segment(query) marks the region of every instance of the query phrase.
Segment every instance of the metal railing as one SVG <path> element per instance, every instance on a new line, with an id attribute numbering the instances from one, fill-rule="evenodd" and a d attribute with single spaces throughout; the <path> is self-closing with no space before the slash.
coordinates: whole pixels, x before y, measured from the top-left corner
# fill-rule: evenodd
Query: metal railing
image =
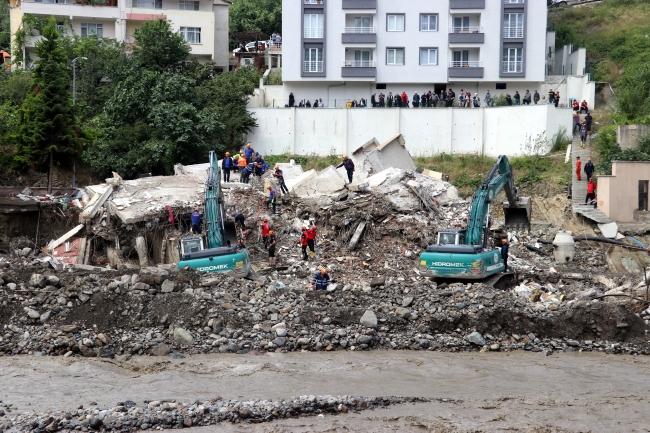
<path id="1" fill-rule="evenodd" d="M 523 38 L 524 31 L 523 27 L 503 27 L 503 37 L 506 38 Z"/>
<path id="2" fill-rule="evenodd" d="M 462 26 L 458 27 L 450 27 L 449 33 L 483 33 L 483 27 L 481 26 Z"/>
<path id="3" fill-rule="evenodd" d="M 323 61 L 304 61 L 303 64 L 303 72 L 323 72 Z"/>
<path id="4" fill-rule="evenodd" d="M 372 34 L 376 33 L 376 27 L 344 27 L 344 33 L 357 34 Z"/>
<path id="5" fill-rule="evenodd" d="M 509 4 L 523 4 L 524 2 L 524 0 L 505 0 L 504 3 Z"/>
<path id="6" fill-rule="evenodd" d="M 324 28 L 322 27 L 305 27 L 304 30 L 304 38 L 323 38 L 324 32 Z"/>
<path id="7" fill-rule="evenodd" d="M 523 70 L 523 61 L 503 61 L 502 64 L 502 72 L 509 73 L 521 73 Z"/>
<path id="8" fill-rule="evenodd" d="M 343 67 L 361 68 L 376 67 L 376 61 L 372 60 L 347 60 L 343 61 Z"/>
<path id="9" fill-rule="evenodd" d="M 324 4 L 324 0 L 304 0 L 304 4 Z"/>
<path id="10" fill-rule="evenodd" d="M 80 6 L 87 5 L 94 6 L 117 7 L 117 0 L 89 0 L 84 2 L 79 0 L 45 0 L 37 2 L 36 0 L 24 0 L 25 3 L 39 3 L 46 4 L 69 5 L 76 5 Z"/>
<path id="11" fill-rule="evenodd" d="M 449 67 L 454 68 L 471 68 L 482 67 L 482 62 L 480 61 L 450 61 L 449 63 Z"/>

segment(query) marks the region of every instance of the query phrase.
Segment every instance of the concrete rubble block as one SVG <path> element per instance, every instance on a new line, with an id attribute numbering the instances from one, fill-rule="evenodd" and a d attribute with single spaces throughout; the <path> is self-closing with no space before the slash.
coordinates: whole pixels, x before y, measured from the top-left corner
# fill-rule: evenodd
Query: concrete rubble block
<path id="1" fill-rule="evenodd" d="M 372 310 L 366 310 L 366 311 L 363 315 L 360 320 L 360 324 L 363 326 L 370 328 L 376 328 L 378 323 L 377 318 L 375 314 Z"/>
<path id="2" fill-rule="evenodd" d="M 186 330 L 182 328 L 175 328 L 173 333 L 173 337 L 174 341 L 181 345 L 188 346 L 193 346 L 194 340 L 191 334 Z"/>
<path id="3" fill-rule="evenodd" d="M 31 275 L 29 282 L 29 286 L 32 287 L 37 287 L 41 288 L 45 286 L 46 278 L 41 274 L 36 274 L 36 273 Z"/>
<path id="4" fill-rule="evenodd" d="M 161 288 L 161 292 L 164 293 L 169 293 L 173 292 L 175 287 L 175 283 L 171 280 L 166 280 L 162 283 Z"/>
<path id="5" fill-rule="evenodd" d="M 162 284 L 169 276 L 169 272 L 166 270 L 159 267 L 144 267 L 140 269 L 139 277 L 139 281 L 151 285 L 156 284 Z"/>
<path id="6" fill-rule="evenodd" d="M 300 190 L 302 185 L 309 184 L 310 180 L 316 177 L 318 173 L 313 169 L 303 173 L 295 179 L 288 179 L 284 181 L 290 191 L 296 191 Z"/>
<path id="7" fill-rule="evenodd" d="M 617 223 L 613 222 L 606 224 L 598 224 L 598 226 L 604 238 L 613 239 L 617 236 L 618 231 L 618 227 Z"/>
<path id="8" fill-rule="evenodd" d="M 405 172 L 404 170 L 393 168 L 388 168 L 367 178 L 368 188 L 376 188 L 380 186 L 388 186 L 396 184 L 400 182 L 404 178 Z"/>
<path id="9" fill-rule="evenodd" d="M 475 344 L 481 346 L 485 346 L 486 342 L 482 335 L 479 332 L 475 331 L 465 337 L 465 340 L 473 344 Z"/>
<path id="10" fill-rule="evenodd" d="M 406 213 L 418 210 L 421 206 L 421 202 L 419 198 L 415 196 L 411 190 L 408 187 L 401 183 L 397 183 L 397 184 L 386 187 L 383 186 L 377 189 L 379 193 L 384 195 L 385 199 L 389 202 L 394 210 L 398 212 L 402 212 Z"/>

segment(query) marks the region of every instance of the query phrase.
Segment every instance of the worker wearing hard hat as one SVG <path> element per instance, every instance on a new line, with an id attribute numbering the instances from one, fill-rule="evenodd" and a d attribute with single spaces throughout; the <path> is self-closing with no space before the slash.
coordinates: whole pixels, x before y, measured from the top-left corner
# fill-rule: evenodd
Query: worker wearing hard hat
<path id="1" fill-rule="evenodd" d="M 318 291 L 323 291 L 327 290 L 330 282 L 330 278 L 325 268 L 322 268 L 320 272 L 315 275 L 312 281 L 313 290 Z"/>
<path id="2" fill-rule="evenodd" d="M 276 212 L 276 196 L 277 196 L 276 192 L 272 187 L 270 184 L 267 188 L 269 191 L 269 197 L 266 201 L 266 209 L 268 210 L 270 203 L 272 206 L 273 213 L 275 216 Z"/>
<path id="3" fill-rule="evenodd" d="M 315 241 L 317 233 L 317 229 L 315 225 L 313 225 L 307 232 L 308 246 L 310 251 L 308 256 L 312 259 L 314 259 L 315 255 Z"/>
<path id="4" fill-rule="evenodd" d="M 346 170 L 348 176 L 349 182 L 350 183 L 352 183 L 353 178 L 353 174 L 355 170 L 355 166 L 353 160 L 349 159 L 347 155 L 344 155 L 343 160 L 336 168 L 344 167 Z"/>
<path id="5" fill-rule="evenodd" d="M 283 195 L 284 194 L 289 194 L 289 190 L 286 186 L 284 179 L 283 172 L 277 164 L 276 164 L 274 168 L 275 172 L 274 170 L 273 176 L 278 182 L 280 186 Z"/>
<path id="6" fill-rule="evenodd" d="M 264 218 L 263 222 L 261 226 L 261 236 L 264 244 L 264 248 L 268 250 L 268 236 L 271 229 L 270 225 L 267 218 Z"/>

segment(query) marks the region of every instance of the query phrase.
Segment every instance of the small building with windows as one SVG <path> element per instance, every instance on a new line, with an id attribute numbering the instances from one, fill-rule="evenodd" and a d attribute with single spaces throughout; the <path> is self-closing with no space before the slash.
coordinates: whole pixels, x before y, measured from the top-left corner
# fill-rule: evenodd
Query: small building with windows
<path id="1" fill-rule="evenodd" d="M 540 88 L 545 79 L 547 59 L 547 6 L 545 1 L 521 0 L 411 0 L 405 1 L 383 0 L 283 0 L 283 77 L 286 97 L 293 91 L 296 101 L 322 98 L 328 107 L 344 107 L 347 101 L 362 98 L 369 99 L 373 93 L 406 92 L 411 99 L 414 93 L 453 89 L 457 96 L 461 89 L 472 94 L 478 93 L 482 101 L 487 90 L 493 95 L 519 92 L 523 96 L 526 90 L 544 95 L 549 90 Z"/>
<path id="2" fill-rule="evenodd" d="M 11 22 L 12 47 L 16 31 L 21 28 L 24 14 L 29 14 L 39 17 L 53 16 L 60 19 L 59 27 L 62 32 L 85 36 L 95 36 L 101 38 L 110 38 L 133 44 L 133 31 L 146 21 L 162 18 L 170 21 L 174 30 L 180 32 L 191 46 L 191 56 L 202 62 L 212 61 L 216 63 L 217 70 L 225 71 L 229 70 L 229 9 L 232 4 L 226 0 L 7 0 L 10 6 Z M 27 37 L 23 46 L 23 57 L 32 61 L 36 58 L 33 53 L 35 44 L 41 37 L 35 30 L 34 35 Z M 29 61 L 22 66 L 30 67 Z"/>
<path id="3" fill-rule="evenodd" d="M 599 175 L 597 179 L 597 194 L 598 208 L 614 222 L 629 223 L 648 220 L 648 212 L 649 208 L 648 197 L 650 178 L 650 162 L 634 161 L 613 161 L 612 166 L 612 176 Z"/>

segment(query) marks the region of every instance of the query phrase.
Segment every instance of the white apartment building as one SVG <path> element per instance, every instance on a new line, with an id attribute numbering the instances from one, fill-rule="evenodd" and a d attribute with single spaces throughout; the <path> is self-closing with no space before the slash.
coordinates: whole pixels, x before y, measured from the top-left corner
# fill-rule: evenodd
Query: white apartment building
<path id="1" fill-rule="evenodd" d="M 174 30 L 182 33 L 192 48 L 191 55 L 202 62 L 213 61 L 223 72 L 229 69 L 229 26 L 228 15 L 231 2 L 224 0 L 8 0 L 11 8 L 11 20 L 12 46 L 15 33 L 20 27 L 24 13 L 42 17 L 53 16 L 61 19 L 61 31 L 69 31 L 69 26 L 63 24 L 67 21 L 71 24 L 72 30 L 77 35 L 94 35 L 105 38 L 112 38 L 129 43 L 134 42 L 133 31 L 145 21 L 162 18 L 170 21 Z M 23 48 L 34 59 L 33 50 L 36 42 L 41 36 L 28 37 Z"/>
<path id="2" fill-rule="evenodd" d="M 283 0 L 283 56 L 284 106 L 291 91 L 297 101 L 321 98 L 327 107 L 342 106 L 351 99 L 369 98 L 373 93 L 406 92 L 411 98 L 414 92 L 435 91 L 452 88 L 456 93 L 461 89 L 484 96 L 486 89 L 494 95 L 538 90 L 543 95 L 547 89 L 539 88 L 545 79 L 547 10 L 546 1 L 538 0 Z"/>

